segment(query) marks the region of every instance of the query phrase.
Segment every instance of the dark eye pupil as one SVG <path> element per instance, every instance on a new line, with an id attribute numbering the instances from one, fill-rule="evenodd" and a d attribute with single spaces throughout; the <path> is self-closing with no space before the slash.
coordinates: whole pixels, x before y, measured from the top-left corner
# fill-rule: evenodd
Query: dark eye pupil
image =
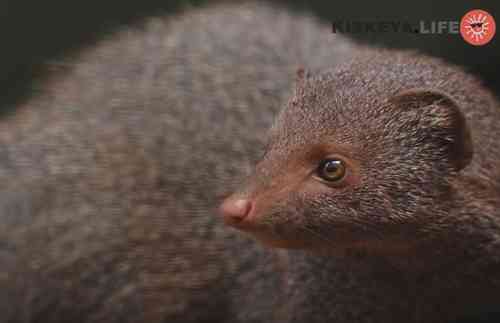
<path id="1" fill-rule="evenodd" d="M 328 161 L 325 165 L 325 172 L 330 173 L 336 173 L 339 169 L 341 166 L 341 162 L 338 160 L 334 160 L 332 161 Z"/>

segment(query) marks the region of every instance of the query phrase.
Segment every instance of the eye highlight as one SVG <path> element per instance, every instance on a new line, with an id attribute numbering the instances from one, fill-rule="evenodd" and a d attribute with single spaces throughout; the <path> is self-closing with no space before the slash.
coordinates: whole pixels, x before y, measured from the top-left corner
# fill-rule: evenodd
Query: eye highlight
<path id="1" fill-rule="evenodd" d="M 320 162 L 317 171 L 317 175 L 322 179 L 329 182 L 336 182 L 340 181 L 345 177 L 346 171 L 346 167 L 345 162 L 340 159 L 336 158 L 332 158 L 330 159 L 326 159 Z"/>

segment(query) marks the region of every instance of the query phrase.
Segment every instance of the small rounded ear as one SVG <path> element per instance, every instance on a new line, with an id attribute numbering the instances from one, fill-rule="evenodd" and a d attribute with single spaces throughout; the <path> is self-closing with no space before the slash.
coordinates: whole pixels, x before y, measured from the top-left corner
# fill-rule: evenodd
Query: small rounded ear
<path id="1" fill-rule="evenodd" d="M 445 94 L 434 90 L 418 89 L 414 89 L 399 93 L 388 101 L 393 104 L 402 109 L 418 114 L 419 126 L 437 141 L 446 146 L 449 159 L 457 171 L 462 169 L 470 163 L 473 155 L 473 150 L 471 137 L 466 120 L 459 106 L 455 101 Z"/>

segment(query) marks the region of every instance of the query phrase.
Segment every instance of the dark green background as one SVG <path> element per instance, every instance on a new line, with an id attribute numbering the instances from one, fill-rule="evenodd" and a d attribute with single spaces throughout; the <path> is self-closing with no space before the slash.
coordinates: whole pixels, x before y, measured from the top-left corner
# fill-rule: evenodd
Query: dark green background
<path id="1" fill-rule="evenodd" d="M 48 60 L 55 60 L 66 51 L 83 45 L 123 24 L 127 24 L 147 16 L 175 13 L 179 7 L 204 5 L 210 1 L 160 0 L 90 0 L 84 1 L 64 0 L 0 0 L 0 98 L 0 105 L 10 104 L 27 93 L 32 77 L 43 72 L 42 63 Z M 465 1 L 461 0 L 433 1 L 350 1 L 281 1 L 297 10 L 309 10 L 330 22 L 335 19 L 354 20 L 404 20 L 417 22 L 421 20 L 459 20 L 469 9 L 480 8 L 488 11 L 500 21 L 500 1 Z M 404 33 L 357 34 L 355 37 L 374 43 L 378 43 L 393 47 L 418 48 L 466 66 L 483 77 L 491 87 L 500 93 L 500 77 L 499 72 L 500 61 L 499 34 L 487 46 L 475 47 L 466 44 L 458 35 L 413 35 Z"/>

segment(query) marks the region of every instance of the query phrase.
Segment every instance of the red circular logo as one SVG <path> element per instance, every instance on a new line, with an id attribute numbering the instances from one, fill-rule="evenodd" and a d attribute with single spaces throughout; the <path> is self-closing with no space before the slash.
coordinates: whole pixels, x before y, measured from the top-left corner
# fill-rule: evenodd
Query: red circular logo
<path id="1" fill-rule="evenodd" d="M 467 12 L 462 18 L 460 25 L 460 32 L 464 40 L 470 44 L 476 46 L 484 45 L 491 41 L 495 34 L 496 28 L 495 21 L 491 14 L 483 10 L 478 9 Z"/>

